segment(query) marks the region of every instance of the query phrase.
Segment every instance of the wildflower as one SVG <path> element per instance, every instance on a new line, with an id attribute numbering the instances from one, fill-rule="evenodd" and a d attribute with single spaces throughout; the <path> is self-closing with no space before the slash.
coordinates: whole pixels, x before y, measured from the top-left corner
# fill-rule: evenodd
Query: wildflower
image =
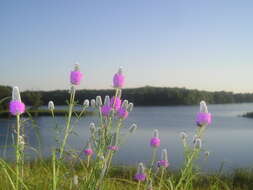
<path id="1" fill-rule="evenodd" d="M 101 111 L 102 115 L 108 117 L 109 116 L 112 109 L 110 106 L 106 105 L 105 105 L 101 107 Z"/>
<path id="2" fill-rule="evenodd" d="M 136 124 L 132 124 L 129 128 L 129 132 L 132 133 L 134 133 L 137 128 L 137 125 Z"/>
<path id="3" fill-rule="evenodd" d="M 95 123 L 90 123 L 89 127 L 90 129 L 91 134 L 95 133 L 96 132 L 96 128 Z"/>
<path id="4" fill-rule="evenodd" d="M 91 99 L 91 107 L 94 108 L 95 108 L 96 104 L 96 103 L 95 99 Z"/>
<path id="5" fill-rule="evenodd" d="M 106 105 L 110 106 L 110 98 L 107 94 L 107 96 L 105 96 L 104 105 Z"/>
<path id="6" fill-rule="evenodd" d="M 129 103 L 128 106 L 127 110 L 129 111 L 127 112 L 131 112 L 133 109 L 133 105 L 134 107 L 133 103 Z"/>
<path id="7" fill-rule="evenodd" d="M 79 66 L 80 65 L 76 64 L 74 70 L 75 71 L 71 71 L 70 78 L 70 80 L 71 84 L 75 85 L 79 85 L 80 84 L 83 77 L 83 75 L 80 71 Z"/>
<path id="8" fill-rule="evenodd" d="M 109 146 L 108 149 L 114 151 L 118 151 L 119 149 L 119 147 L 115 145 L 116 146 Z"/>
<path id="9" fill-rule="evenodd" d="M 84 100 L 83 104 L 84 108 L 90 107 L 89 106 L 89 100 L 87 99 L 85 100 Z"/>
<path id="10" fill-rule="evenodd" d="M 150 146 L 156 148 L 160 146 L 159 132 L 156 128 L 154 131 L 154 134 L 150 141 Z"/>
<path id="11" fill-rule="evenodd" d="M 184 132 L 182 132 L 181 131 L 180 136 L 182 140 L 186 140 L 188 138 L 188 134 Z"/>
<path id="12" fill-rule="evenodd" d="M 161 156 L 161 160 L 159 160 L 157 164 L 159 166 L 157 167 L 162 167 L 166 168 L 170 165 L 168 161 L 167 149 L 163 149 L 162 152 Z"/>
<path id="13" fill-rule="evenodd" d="M 114 98 L 116 97 L 112 97 L 110 103 L 111 107 L 115 109 L 116 110 L 118 110 L 121 106 L 121 99 L 118 97 Z"/>
<path id="14" fill-rule="evenodd" d="M 124 100 L 121 106 L 122 108 L 127 109 L 128 107 L 128 100 Z"/>
<path id="15" fill-rule="evenodd" d="M 96 105 L 97 107 L 101 107 L 102 105 L 102 100 L 101 96 L 97 96 L 96 99 Z"/>
<path id="16" fill-rule="evenodd" d="M 143 163 L 139 163 L 138 166 L 137 173 L 136 173 L 134 178 L 136 179 L 134 180 L 141 181 L 145 181 L 146 177 L 145 170 Z"/>
<path id="17" fill-rule="evenodd" d="M 118 72 L 114 75 L 113 80 L 113 87 L 116 88 L 123 88 L 123 87 L 125 83 L 125 77 L 122 73 L 122 68 L 119 68 Z"/>
<path id="18" fill-rule="evenodd" d="M 205 101 L 201 101 L 200 104 L 200 110 L 197 114 L 196 119 L 196 124 L 200 127 L 207 125 L 209 125 L 211 122 L 211 113 L 209 113 L 206 105 Z"/>
<path id="19" fill-rule="evenodd" d="M 48 108 L 51 112 L 52 111 L 55 109 L 54 102 L 53 101 L 49 101 L 48 104 Z"/>
<path id="20" fill-rule="evenodd" d="M 194 148 L 199 149 L 201 149 L 202 145 L 202 140 L 199 138 L 197 138 L 195 139 Z"/>
<path id="21" fill-rule="evenodd" d="M 87 156 L 91 156 L 93 153 L 93 149 L 92 151 L 91 145 L 92 144 L 88 143 L 84 151 L 85 155 Z"/>
<path id="22" fill-rule="evenodd" d="M 15 116 L 15 115 L 19 115 L 25 112 L 25 105 L 21 100 L 21 98 L 18 87 L 13 87 L 12 95 L 12 99 L 9 105 L 9 109 L 11 114 Z"/>
<path id="23" fill-rule="evenodd" d="M 110 146 L 108 146 L 108 149 L 114 151 L 118 151 L 119 149 L 118 145 L 117 147 L 118 142 L 118 138 L 117 133 L 114 133 L 111 140 Z"/>
<path id="24" fill-rule="evenodd" d="M 121 107 L 118 111 L 117 113 L 118 117 L 122 119 L 126 119 L 127 118 L 129 113 L 128 112 L 125 108 Z"/>

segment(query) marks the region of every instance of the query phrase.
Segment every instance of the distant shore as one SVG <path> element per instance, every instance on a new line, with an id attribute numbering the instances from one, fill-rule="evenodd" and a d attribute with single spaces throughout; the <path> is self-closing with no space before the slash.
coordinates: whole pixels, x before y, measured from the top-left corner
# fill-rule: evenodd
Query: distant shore
<path id="1" fill-rule="evenodd" d="M 26 117 L 33 116 L 33 117 L 40 116 L 52 116 L 52 114 L 50 110 L 44 109 L 40 109 L 36 110 L 28 110 L 22 115 Z M 68 110 L 60 109 L 56 109 L 58 110 L 54 110 L 54 116 L 66 116 L 66 115 L 68 112 Z M 0 118 L 7 118 L 11 117 L 11 116 L 8 110 L 3 110 L 5 111 L 0 111 Z M 83 111 L 83 115 L 94 115 L 94 112 L 90 111 Z M 82 111 L 77 110 L 79 111 L 73 111 L 73 116 L 75 116 L 80 115 Z"/>

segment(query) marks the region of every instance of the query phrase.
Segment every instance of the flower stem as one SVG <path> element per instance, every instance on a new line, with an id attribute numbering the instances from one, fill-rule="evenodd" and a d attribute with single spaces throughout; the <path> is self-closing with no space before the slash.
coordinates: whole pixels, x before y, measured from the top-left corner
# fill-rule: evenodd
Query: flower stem
<path id="1" fill-rule="evenodd" d="M 161 190 L 163 178 L 165 169 L 163 166 L 162 171 L 159 184 L 158 190 Z"/>
<path id="2" fill-rule="evenodd" d="M 20 144 L 19 146 L 20 138 L 20 116 L 19 113 L 16 117 L 17 132 L 16 147 L 16 189 L 18 190 L 19 188 L 19 176 L 20 178 L 19 174 L 20 176 L 19 172 L 20 158 Z"/>

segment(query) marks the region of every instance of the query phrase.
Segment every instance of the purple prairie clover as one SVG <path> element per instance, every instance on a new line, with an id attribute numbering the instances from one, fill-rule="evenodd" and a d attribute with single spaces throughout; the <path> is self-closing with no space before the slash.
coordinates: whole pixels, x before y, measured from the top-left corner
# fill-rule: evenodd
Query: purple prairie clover
<path id="1" fill-rule="evenodd" d="M 87 156 L 91 156 L 93 153 L 93 149 L 92 151 L 91 145 L 89 142 L 84 150 L 84 154 Z"/>
<path id="2" fill-rule="evenodd" d="M 128 112 L 125 108 L 121 107 L 122 108 L 119 108 L 117 113 L 118 117 L 122 119 L 126 119 L 127 118 L 129 113 Z"/>
<path id="3" fill-rule="evenodd" d="M 156 129 L 155 128 L 153 136 L 150 141 L 150 146 L 156 148 L 160 146 L 160 144 L 159 131 Z"/>
<path id="4" fill-rule="evenodd" d="M 79 85 L 80 84 L 83 77 L 83 75 L 80 71 L 79 66 L 80 65 L 76 64 L 74 69 L 75 70 L 71 71 L 70 76 L 70 80 L 71 84 L 75 85 Z"/>
<path id="5" fill-rule="evenodd" d="M 119 68 L 118 72 L 114 75 L 113 80 L 113 87 L 116 88 L 123 88 L 123 87 L 125 83 L 125 77 L 122 72 L 122 68 Z"/>
<path id="6" fill-rule="evenodd" d="M 201 101 L 200 104 L 200 110 L 197 114 L 196 119 L 196 124 L 200 127 L 211 124 L 211 113 L 208 112 L 207 106 L 205 102 L 206 101 Z"/>
<path id="7" fill-rule="evenodd" d="M 48 104 L 48 108 L 51 112 L 52 111 L 55 109 L 54 102 L 53 101 L 49 101 Z"/>
<path id="8" fill-rule="evenodd" d="M 108 117 L 109 116 L 112 109 L 110 106 L 106 105 L 105 105 L 101 107 L 101 111 L 102 115 Z"/>
<path id="9" fill-rule="evenodd" d="M 12 99 L 9 105 L 9 110 L 11 114 L 15 116 L 18 115 L 19 115 L 25 112 L 25 105 L 21 100 L 21 98 L 18 87 L 13 87 L 12 95 Z"/>
<path id="10" fill-rule="evenodd" d="M 116 110 L 118 110 L 121 106 L 121 99 L 118 97 L 114 98 L 116 97 L 112 97 L 110 103 L 111 107 L 115 109 Z"/>
<path id="11" fill-rule="evenodd" d="M 167 149 L 163 149 L 161 155 L 161 161 L 160 159 L 157 163 L 158 167 L 162 167 L 166 168 L 169 167 L 170 163 L 169 165 L 168 158 Z"/>
<path id="12" fill-rule="evenodd" d="M 108 146 L 108 149 L 114 151 L 118 151 L 119 149 L 118 144 L 117 146 L 118 142 L 118 137 L 117 133 L 114 133 L 111 140 L 110 146 Z"/>
<path id="13" fill-rule="evenodd" d="M 113 146 L 109 146 L 108 149 L 114 151 L 118 151 L 119 149 L 119 147 L 115 145 Z"/>
<path id="14" fill-rule="evenodd" d="M 145 169 L 143 163 L 142 162 L 138 164 L 138 167 L 137 172 L 134 177 L 136 179 L 134 180 L 141 181 L 145 181 L 146 179 Z"/>

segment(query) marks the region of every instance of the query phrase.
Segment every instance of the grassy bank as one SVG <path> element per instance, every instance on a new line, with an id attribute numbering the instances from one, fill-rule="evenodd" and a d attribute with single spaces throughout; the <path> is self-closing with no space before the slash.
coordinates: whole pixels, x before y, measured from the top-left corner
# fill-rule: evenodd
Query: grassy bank
<path id="1" fill-rule="evenodd" d="M 230 173 L 226 174 L 207 174 L 199 173 L 193 182 L 192 188 L 187 190 L 253 190 L 253 170 L 249 169 L 237 169 Z M 39 190 L 52 189 L 52 182 L 53 172 L 52 167 L 53 163 L 49 160 L 39 160 L 31 162 L 24 164 L 24 178 L 23 182 L 28 189 L 34 189 Z M 77 164 L 73 165 L 73 162 L 66 162 L 60 171 L 58 184 L 60 185 L 58 189 L 65 190 L 74 190 L 81 189 L 83 179 L 89 175 L 89 169 L 93 168 L 91 167 L 84 169 L 86 164 L 86 161 L 81 161 Z M 137 170 L 133 167 L 113 166 L 108 175 L 105 179 L 104 188 L 106 190 L 131 190 L 136 189 L 137 182 L 132 179 Z M 8 179 L 8 176 L 6 175 L 4 170 L 14 170 L 14 164 L 9 164 L 10 168 L 1 167 L 0 172 L 0 178 L 1 184 L 0 189 L 5 190 L 12 189 L 11 184 Z M 174 181 L 178 181 L 180 175 L 179 171 L 171 171 L 167 169 L 164 175 L 164 182 L 162 186 L 162 190 L 174 190 L 167 181 L 166 179 L 173 179 Z M 78 176 L 78 185 L 73 185 L 73 178 L 74 174 Z M 153 189 L 157 189 L 157 182 L 154 180 Z M 140 190 L 146 190 L 142 185 Z"/>

